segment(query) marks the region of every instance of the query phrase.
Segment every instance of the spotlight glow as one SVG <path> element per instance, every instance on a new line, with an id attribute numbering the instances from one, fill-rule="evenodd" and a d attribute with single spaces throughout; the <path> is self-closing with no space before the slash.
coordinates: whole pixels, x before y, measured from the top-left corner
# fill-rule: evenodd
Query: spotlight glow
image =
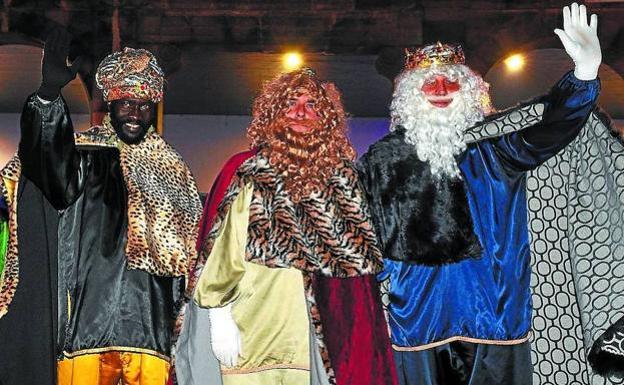
<path id="1" fill-rule="evenodd" d="M 516 72 L 520 70 L 524 67 L 525 61 L 524 57 L 520 54 L 515 54 L 510 56 L 504 60 L 506 67 L 510 72 Z"/>
<path id="2" fill-rule="evenodd" d="M 303 59 L 302 55 L 296 52 L 290 52 L 283 55 L 283 65 L 286 70 L 289 71 L 295 70 L 301 67 L 303 63 Z"/>

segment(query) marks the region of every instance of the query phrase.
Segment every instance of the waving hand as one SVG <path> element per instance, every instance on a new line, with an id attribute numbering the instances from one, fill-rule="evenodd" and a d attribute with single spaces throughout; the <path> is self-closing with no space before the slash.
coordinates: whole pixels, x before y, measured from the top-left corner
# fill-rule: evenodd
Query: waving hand
<path id="1" fill-rule="evenodd" d="M 598 71 L 602 58 L 600 45 L 597 34 L 597 30 L 598 20 L 596 14 L 592 15 L 588 23 L 586 6 L 574 3 L 570 6 L 563 7 L 563 29 L 555 29 L 554 31 L 560 39 L 566 51 L 575 63 L 574 75 L 581 80 L 591 80 L 597 77 Z"/>

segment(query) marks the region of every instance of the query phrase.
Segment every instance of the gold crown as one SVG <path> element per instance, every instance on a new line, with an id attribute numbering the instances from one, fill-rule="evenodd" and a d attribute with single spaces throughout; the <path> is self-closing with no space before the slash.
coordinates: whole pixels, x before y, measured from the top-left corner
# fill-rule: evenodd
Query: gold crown
<path id="1" fill-rule="evenodd" d="M 413 50 L 409 49 L 405 49 L 406 58 L 405 61 L 405 69 L 421 69 L 428 68 L 435 65 L 464 64 L 465 62 L 465 58 L 462 47 L 459 45 L 453 45 L 438 43 L 429 45 Z"/>

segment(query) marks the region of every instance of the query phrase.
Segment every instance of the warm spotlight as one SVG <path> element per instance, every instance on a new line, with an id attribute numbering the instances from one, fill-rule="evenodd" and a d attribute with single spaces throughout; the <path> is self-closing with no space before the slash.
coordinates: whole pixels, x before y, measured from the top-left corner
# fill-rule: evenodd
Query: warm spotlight
<path id="1" fill-rule="evenodd" d="M 508 70 L 512 72 L 516 72 L 523 68 L 525 61 L 524 57 L 520 54 L 514 54 L 505 59 L 504 62 Z"/>
<path id="2" fill-rule="evenodd" d="M 303 63 L 303 59 L 302 55 L 296 52 L 290 52 L 283 55 L 283 64 L 284 68 L 288 71 L 296 70 L 296 69 L 300 68 Z"/>

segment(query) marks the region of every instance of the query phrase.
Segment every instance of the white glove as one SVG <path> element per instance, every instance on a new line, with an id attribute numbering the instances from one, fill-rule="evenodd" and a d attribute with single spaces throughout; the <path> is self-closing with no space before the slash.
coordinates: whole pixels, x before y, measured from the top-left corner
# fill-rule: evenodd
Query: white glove
<path id="1" fill-rule="evenodd" d="M 563 8 L 563 23 L 564 29 L 555 29 L 554 31 L 560 39 L 566 51 L 575 63 L 575 68 L 574 73 L 575 77 L 581 80 L 592 80 L 597 77 L 598 71 L 602 58 L 600 45 L 597 34 L 597 28 L 598 20 L 595 14 L 591 15 L 591 19 L 588 25 L 586 6 L 582 5 L 580 7 L 577 3 L 573 3 L 570 7 L 567 6 Z"/>
<path id="2" fill-rule="evenodd" d="M 224 366 L 231 367 L 236 366 L 238 361 L 238 356 L 242 350 L 240 332 L 232 316 L 231 309 L 231 303 L 223 307 L 208 309 L 211 326 L 211 341 L 212 349 L 216 357 Z"/>

